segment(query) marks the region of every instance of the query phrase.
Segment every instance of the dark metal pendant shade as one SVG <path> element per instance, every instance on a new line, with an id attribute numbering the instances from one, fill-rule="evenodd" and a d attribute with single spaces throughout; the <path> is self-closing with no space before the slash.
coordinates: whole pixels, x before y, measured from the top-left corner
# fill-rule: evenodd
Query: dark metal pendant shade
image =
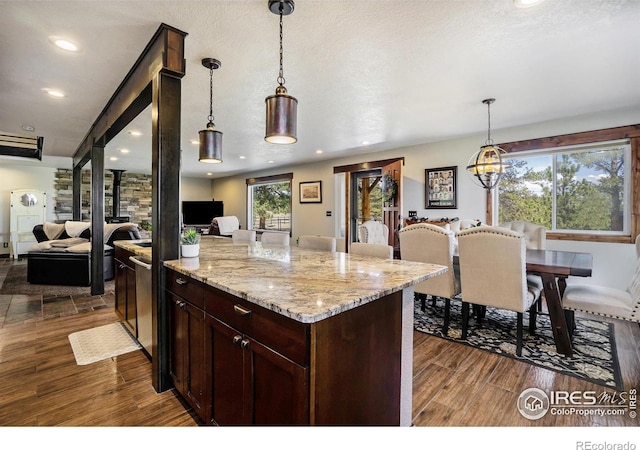
<path id="1" fill-rule="evenodd" d="M 281 93 L 277 90 L 275 95 L 270 96 L 265 99 L 266 107 L 266 122 L 265 141 L 276 144 L 289 144 L 297 142 L 297 99 L 287 94 Z"/>
<path id="2" fill-rule="evenodd" d="M 199 161 L 205 163 L 222 163 L 222 137 L 223 133 L 219 131 L 208 128 L 203 130 L 199 131 Z"/>
<path id="3" fill-rule="evenodd" d="M 209 114 L 206 129 L 199 131 L 199 161 L 205 163 L 222 163 L 222 132 L 215 130 L 213 111 L 213 71 L 221 66 L 221 62 L 213 58 L 203 58 L 202 65 L 210 70 L 210 79 Z"/>

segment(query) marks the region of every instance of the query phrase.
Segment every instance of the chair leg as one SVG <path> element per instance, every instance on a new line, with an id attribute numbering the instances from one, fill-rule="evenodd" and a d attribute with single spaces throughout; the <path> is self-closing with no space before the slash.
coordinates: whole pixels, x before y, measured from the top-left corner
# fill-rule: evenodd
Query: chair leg
<path id="1" fill-rule="evenodd" d="M 537 301 L 539 302 L 535 302 L 531 307 L 529 311 L 529 333 L 533 335 L 534 334 L 537 327 L 536 321 L 537 317 L 538 307 L 540 300 Z"/>
<path id="2" fill-rule="evenodd" d="M 516 352 L 517 356 L 521 356 L 522 352 L 523 332 L 523 313 L 518 312 L 517 315 L 517 345 Z"/>
<path id="3" fill-rule="evenodd" d="M 447 336 L 450 318 L 450 300 L 449 298 L 445 298 L 445 305 L 444 320 L 443 329 L 442 331 L 444 336 Z"/>
<path id="4" fill-rule="evenodd" d="M 433 295 L 431 295 L 431 302 L 433 308 L 434 306 L 435 308 L 436 304 L 437 297 Z"/>
<path id="5" fill-rule="evenodd" d="M 426 308 L 426 302 L 425 304 L 426 296 L 422 294 L 418 294 L 421 301 L 421 308 L 422 312 L 424 312 Z"/>
<path id="6" fill-rule="evenodd" d="M 465 340 L 467 339 L 468 324 L 469 318 L 469 304 L 465 302 L 462 302 L 462 339 Z"/>
<path id="7" fill-rule="evenodd" d="M 575 315 L 573 310 L 564 310 L 565 319 L 567 323 L 567 327 L 569 332 L 570 339 L 572 340 L 574 332 L 576 328 L 575 321 Z"/>

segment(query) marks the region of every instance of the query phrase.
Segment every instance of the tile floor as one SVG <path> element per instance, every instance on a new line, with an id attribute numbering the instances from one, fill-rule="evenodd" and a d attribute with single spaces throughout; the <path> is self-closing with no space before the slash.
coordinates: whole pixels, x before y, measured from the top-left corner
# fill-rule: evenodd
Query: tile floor
<path id="1" fill-rule="evenodd" d="M 38 321 L 82 313 L 104 308 L 114 308 L 115 297 L 113 292 L 109 291 L 102 295 L 92 296 L 74 296 L 70 295 L 60 296 L 47 296 L 47 286 L 43 284 L 42 295 L 0 295 L 0 328 L 21 323 Z M 26 264 L 26 260 L 22 259 L 14 260 L 7 258 L 0 258 L 0 286 L 3 282 L 9 270 L 12 265 Z"/>

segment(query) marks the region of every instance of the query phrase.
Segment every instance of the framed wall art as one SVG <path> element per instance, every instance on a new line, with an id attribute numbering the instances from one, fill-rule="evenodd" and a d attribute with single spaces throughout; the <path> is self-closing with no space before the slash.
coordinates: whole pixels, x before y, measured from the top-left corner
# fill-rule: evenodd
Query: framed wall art
<path id="1" fill-rule="evenodd" d="M 299 203 L 322 203 L 322 192 L 321 181 L 314 181 L 310 182 L 299 182 Z"/>
<path id="2" fill-rule="evenodd" d="M 457 208 L 457 165 L 450 167 L 446 167 L 430 169 L 425 169 L 425 191 L 426 209 L 453 209 Z"/>

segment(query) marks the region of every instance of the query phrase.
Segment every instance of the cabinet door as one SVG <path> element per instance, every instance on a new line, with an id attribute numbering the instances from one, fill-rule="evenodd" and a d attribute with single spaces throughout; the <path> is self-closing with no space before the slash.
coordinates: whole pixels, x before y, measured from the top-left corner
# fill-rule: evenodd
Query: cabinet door
<path id="1" fill-rule="evenodd" d="M 169 373 L 176 390 L 186 398 L 186 385 L 184 380 L 186 380 L 185 365 L 186 354 L 185 349 L 187 340 L 186 335 L 187 330 L 186 317 L 181 305 L 184 303 L 182 299 L 167 292 L 167 297 L 169 304 L 169 336 L 170 340 L 169 359 Z"/>
<path id="2" fill-rule="evenodd" d="M 170 339 L 169 372 L 175 388 L 188 402 L 194 409 L 195 413 L 205 421 L 205 409 L 206 403 L 205 399 L 207 394 L 205 369 L 204 333 L 205 329 L 204 312 L 179 297 L 168 293 L 170 308 Z"/>
<path id="3" fill-rule="evenodd" d="M 205 363 L 205 316 L 204 312 L 187 302 L 183 308 L 184 313 L 186 317 L 184 320 L 187 328 L 185 336 L 187 340 L 186 345 L 186 357 L 184 361 L 186 376 L 186 397 L 196 413 L 201 419 L 206 420 L 205 415 L 205 399 L 207 391 L 206 386 Z"/>
<path id="4" fill-rule="evenodd" d="M 126 321 L 126 284 L 127 286 L 126 277 L 126 265 L 116 259 L 115 264 L 115 268 L 116 272 L 115 277 L 115 310 L 117 314 L 122 321 Z"/>
<path id="5" fill-rule="evenodd" d="M 209 415 L 210 421 L 219 425 L 241 425 L 248 424 L 245 415 L 243 385 L 243 351 L 240 345 L 242 341 L 242 335 L 234 329 L 230 327 L 211 316 L 206 315 L 207 327 L 207 363 L 210 368 L 210 384 L 212 389 L 211 396 L 211 411 Z"/>
<path id="6" fill-rule="evenodd" d="M 246 339 L 242 341 L 245 355 L 245 368 L 244 372 L 245 386 L 245 404 L 249 409 L 249 423 L 261 425 L 286 425 L 309 424 L 309 405 L 308 368 L 299 365 L 273 350 L 254 340 Z"/>

